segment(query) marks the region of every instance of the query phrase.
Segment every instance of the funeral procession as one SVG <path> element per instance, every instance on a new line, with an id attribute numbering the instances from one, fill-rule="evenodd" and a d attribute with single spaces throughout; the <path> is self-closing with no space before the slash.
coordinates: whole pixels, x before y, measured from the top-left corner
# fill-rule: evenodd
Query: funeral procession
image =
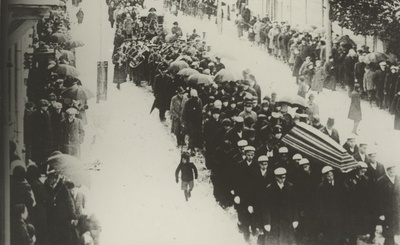
<path id="1" fill-rule="evenodd" d="M 0 245 L 312 245 L 400 245 L 400 0 L 1 0 L 1 136 Z"/>

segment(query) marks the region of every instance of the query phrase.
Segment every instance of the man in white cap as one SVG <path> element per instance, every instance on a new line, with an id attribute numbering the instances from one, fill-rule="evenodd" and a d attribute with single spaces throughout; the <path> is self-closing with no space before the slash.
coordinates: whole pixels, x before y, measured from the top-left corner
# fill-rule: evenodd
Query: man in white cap
<path id="1" fill-rule="evenodd" d="M 368 152 L 366 159 L 368 160 L 366 164 L 367 164 L 366 174 L 364 174 L 368 177 L 370 186 L 369 189 L 369 196 L 371 197 L 368 202 L 370 210 L 369 211 L 370 224 L 369 225 L 369 235 L 370 233 L 369 241 L 373 241 L 375 237 L 376 226 L 380 223 L 379 220 L 379 212 L 378 214 L 379 206 L 381 201 L 378 197 L 379 195 L 377 183 L 378 179 L 385 175 L 385 169 L 383 165 L 377 161 L 376 156 L 377 154 L 373 147 Z"/>
<path id="2" fill-rule="evenodd" d="M 246 241 L 249 241 L 250 235 L 250 231 L 249 227 L 252 223 L 252 216 L 248 207 L 253 205 L 253 199 L 252 190 L 253 186 L 252 177 L 253 177 L 252 173 L 257 166 L 254 162 L 254 156 L 255 148 L 251 146 L 244 147 L 246 159 L 238 163 L 236 168 L 234 172 L 233 185 L 233 189 L 231 193 L 235 196 L 234 200 L 237 205 L 235 206 L 238 214 L 238 226 L 243 234 Z"/>
<path id="3" fill-rule="evenodd" d="M 74 117 L 79 112 L 74 108 L 70 108 L 66 110 L 66 112 L 68 117 L 62 121 L 61 120 L 60 127 L 60 144 L 59 142 L 60 149 L 63 153 L 72 155 L 80 158 L 80 146 L 84 140 L 85 133 L 81 119 Z"/>
<path id="4" fill-rule="evenodd" d="M 232 144 L 233 145 L 237 145 L 237 142 L 242 139 L 244 138 L 244 119 L 241 117 L 234 117 L 234 119 L 235 123 L 233 128 L 232 128 L 228 131 L 227 132 L 225 136 L 225 139 L 230 141 Z"/>
<path id="5" fill-rule="evenodd" d="M 344 183 L 344 190 L 343 203 L 344 201 L 343 215 L 346 219 L 345 226 L 346 224 L 346 237 L 349 241 L 349 245 L 357 245 L 357 235 L 366 235 L 369 231 L 369 215 L 370 209 L 368 204 L 370 203 L 370 190 L 369 181 L 365 174 L 368 168 L 367 164 L 363 162 L 359 162 L 358 167 L 352 171 L 351 175 Z"/>
<path id="6" fill-rule="evenodd" d="M 379 195 L 378 197 L 380 201 L 379 218 L 382 222 L 383 231 L 383 235 L 385 238 L 384 245 L 396 245 L 394 237 L 400 234 L 400 180 L 398 176 L 396 176 L 396 165 L 391 164 L 386 166 L 386 174 L 378 180 L 378 190 Z"/>
<path id="7" fill-rule="evenodd" d="M 264 205 L 264 214 L 263 226 L 266 232 L 268 232 L 267 236 L 270 244 L 296 244 L 294 231 L 295 231 L 299 223 L 297 213 L 297 208 L 293 186 L 292 184 L 286 181 L 286 169 L 280 167 L 274 170 L 275 180 L 267 187 L 266 194 L 266 202 Z"/>
<path id="8" fill-rule="evenodd" d="M 347 137 L 347 141 L 343 144 L 343 148 L 351 155 L 358 153 L 359 149 L 356 143 L 356 135 L 352 134 Z"/>
<path id="9" fill-rule="evenodd" d="M 336 182 L 332 167 L 328 166 L 323 167 L 321 172 L 323 176 L 322 182 L 319 186 L 317 192 L 317 216 L 319 219 L 319 229 L 323 238 L 322 244 L 343 245 L 342 241 L 343 227 L 343 218 L 342 213 L 343 207 L 341 201 L 343 200 L 342 195 L 342 191 L 339 186 Z"/>
<path id="10" fill-rule="evenodd" d="M 299 171 L 297 174 L 294 184 L 296 190 L 296 194 L 298 198 L 298 203 L 300 218 L 299 217 L 298 239 L 299 244 L 317 244 L 317 225 L 316 199 L 316 195 L 317 189 L 321 179 L 321 175 L 319 173 L 317 174 L 311 170 L 311 166 L 310 161 L 306 158 L 302 158 L 299 162 Z"/>
<path id="11" fill-rule="evenodd" d="M 248 147 L 248 142 L 245 140 L 239 140 L 237 143 L 237 147 L 234 151 L 233 158 L 233 163 L 238 163 L 246 159 L 246 157 L 244 149 L 247 145 Z"/>

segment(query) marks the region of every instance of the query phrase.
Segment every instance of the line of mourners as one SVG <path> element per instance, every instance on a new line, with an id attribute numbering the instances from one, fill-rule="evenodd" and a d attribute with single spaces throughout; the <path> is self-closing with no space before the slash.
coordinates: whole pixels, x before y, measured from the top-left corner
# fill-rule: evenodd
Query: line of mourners
<path id="1" fill-rule="evenodd" d="M 192 156 L 199 151 L 204 154 L 206 166 L 211 172 L 215 199 L 223 208 L 234 207 L 238 215 L 238 227 L 247 242 L 257 240 L 258 244 L 356 244 L 359 239 L 374 244 L 377 225 L 382 225 L 385 244 L 394 244 L 395 235 L 399 235 L 400 184 L 393 165 L 384 165 L 376 161 L 376 152 L 367 149 L 369 144 L 362 142 L 357 146 L 354 136 L 349 136 L 343 148 L 359 162 L 357 168 L 346 174 L 302 156 L 294 149 L 289 150 L 280 139 L 299 121 L 307 123 L 320 130 L 339 143 L 339 135 L 334 126 L 334 119 L 330 118 L 325 126 L 321 125 L 318 116 L 310 112 L 306 107 L 297 109 L 296 115 L 292 117 L 277 100 L 276 93 L 262 97 L 260 88 L 249 68 L 238 74 L 225 68 L 221 60 L 223 55 L 211 55 L 206 42 L 193 30 L 193 34 L 184 36 L 178 22 L 174 22 L 171 30 L 163 25 L 163 16 L 158 16 L 155 7 L 143 12 L 140 7 L 141 3 L 126 0 L 116 1 L 107 1 L 111 26 L 116 29 L 113 54 L 114 74 L 113 81 L 121 90 L 121 84 L 131 81 L 140 86 L 147 84 L 152 87 L 155 99 L 152 109 L 158 108 L 160 121 L 166 121 L 165 115 L 168 110 L 171 118 L 171 132 L 176 136 L 178 148 L 185 145 Z"/>

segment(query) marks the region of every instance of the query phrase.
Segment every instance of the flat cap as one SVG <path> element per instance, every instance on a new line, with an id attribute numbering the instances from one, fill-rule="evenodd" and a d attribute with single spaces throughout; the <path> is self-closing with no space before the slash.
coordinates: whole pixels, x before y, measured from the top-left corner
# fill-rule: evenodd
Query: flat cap
<path id="1" fill-rule="evenodd" d="M 244 149 L 245 152 L 251 151 L 255 151 L 255 148 L 252 146 L 248 146 L 250 145 L 244 147 Z"/>
<path id="2" fill-rule="evenodd" d="M 299 165 L 303 165 L 310 164 L 309 160 L 307 158 L 303 158 L 299 161 Z"/>
<path id="3" fill-rule="evenodd" d="M 280 147 L 278 151 L 280 152 L 278 153 L 288 153 L 288 148 L 286 147 Z"/>
<path id="4" fill-rule="evenodd" d="M 280 167 L 274 170 L 274 174 L 277 176 L 284 175 L 287 173 L 286 169 L 282 167 Z"/>
<path id="5" fill-rule="evenodd" d="M 238 147 L 244 147 L 248 145 L 248 142 L 245 140 L 239 140 L 237 143 Z"/>
<path id="6" fill-rule="evenodd" d="M 333 168 L 330 166 L 325 166 L 324 168 L 323 166 L 321 173 L 324 174 L 328 173 L 329 172 L 333 171 Z"/>
<path id="7" fill-rule="evenodd" d="M 296 154 L 291 158 L 294 160 L 301 160 L 302 159 L 302 155 L 298 153 Z"/>
<path id="8" fill-rule="evenodd" d="M 75 114 L 79 113 L 78 112 L 77 109 L 73 108 L 70 108 L 66 110 L 66 113 L 70 115 Z"/>
<path id="9" fill-rule="evenodd" d="M 258 162 L 268 162 L 269 160 L 269 159 L 266 155 L 262 155 L 258 158 Z"/>

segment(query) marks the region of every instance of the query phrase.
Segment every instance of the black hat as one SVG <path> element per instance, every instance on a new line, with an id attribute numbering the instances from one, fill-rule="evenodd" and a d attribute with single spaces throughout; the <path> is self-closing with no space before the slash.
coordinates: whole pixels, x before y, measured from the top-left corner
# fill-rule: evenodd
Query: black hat
<path id="1" fill-rule="evenodd" d="M 185 89 L 180 86 L 179 88 L 178 86 L 177 93 L 182 94 L 186 92 Z"/>
<path id="2" fill-rule="evenodd" d="M 227 118 L 221 121 L 223 122 L 221 123 L 223 127 L 224 126 L 232 126 L 232 123 L 230 119 Z"/>
<path id="3" fill-rule="evenodd" d="M 168 69 L 169 65 L 166 63 L 164 62 L 160 64 L 159 69 L 159 70 L 164 71 Z"/>
<path id="4" fill-rule="evenodd" d="M 156 12 L 156 9 L 153 7 L 152 6 L 149 10 L 150 13 L 152 11 Z"/>
<path id="5" fill-rule="evenodd" d="M 50 104 L 48 100 L 42 99 L 39 101 L 39 106 L 50 106 Z"/>
<path id="6" fill-rule="evenodd" d="M 174 23 L 173 21 L 173 25 L 178 25 L 178 22 L 176 20 Z"/>

